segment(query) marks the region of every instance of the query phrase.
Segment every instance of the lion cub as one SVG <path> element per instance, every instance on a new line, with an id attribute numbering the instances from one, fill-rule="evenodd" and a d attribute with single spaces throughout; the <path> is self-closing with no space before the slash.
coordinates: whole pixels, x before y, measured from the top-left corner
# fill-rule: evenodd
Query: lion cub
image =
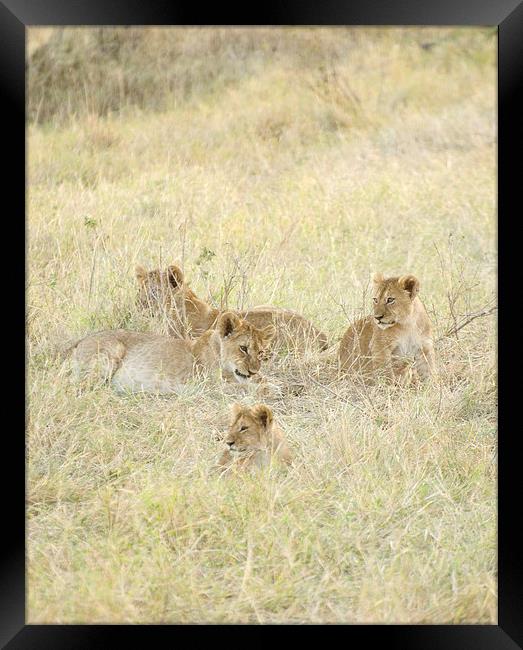
<path id="1" fill-rule="evenodd" d="M 273 459 L 288 465 L 292 463 L 292 455 L 285 441 L 283 433 L 275 423 L 272 410 L 264 404 L 260 404 L 250 407 L 234 404 L 232 408 L 232 417 L 230 426 L 225 442 L 228 447 L 223 453 L 218 464 L 218 469 L 222 472 L 235 469 L 244 470 L 259 469 L 269 466 Z"/>
<path id="2" fill-rule="evenodd" d="M 264 354 L 274 335 L 274 327 L 271 325 L 259 330 L 233 313 L 226 312 L 220 316 L 214 330 L 210 330 L 194 341 L 190 341 L 156 334 L 135 332 L 121 329 L 96 333 L 83 338 L 72 349 L 73 366 L 79 379 L 93 369 L 101 374 L 103 379 L 111 382 L 115 390 L 163 394 L 175 393 L 193 376 L 219 370 L 224 378 L 244 384 L 260 381 L 259 372 Z"/>
<path id="3" fill-rule="evenodd" d="M 361 372 L 365 374 L 370 370 L 376 371 L 383 370 L 390 379 L 406 378 L 409 366 L 409 359 L 413 360 L 414 368 L 419 378 L 424 379 L 434 372 L 435 367 L 431 324 L 424 306 L 418 297 L 419 285 L 418 279 L 412 275 L 386 278 L 381 274 L 376 274 L 373 279 L 374 287 L 373 303 L 374 309 L 373 315 L 356 321 L 347 329 L 340 343 L 339 354 L 340 365 L 344 370 Z"/>
<path id="4" fill-rule="evenodd" d="M 171 264 L 165 271 L 157 270 L 148 271 L 139 265 L 135 270 L 139 286 L 137 302 L 140 306 L 161 312 L 168 318 L 170 334 L 177 336 L 198 336 L 214 325 L 220 313 L 218 309 L 212 307 L 196 296 L 186 281 L 180 267 Z M 328 344 L 327 336 L 299 313 L 286 309 L 269 306 L 256 307 L 246 311 L 234 311 L 238 316 L 259 328 L 272 324 L 278 328 L 274 343 L 281 343 L 298 352 L 302 351 L 307 345 L 314 343 L 322 350 L 326 349 Z"/>

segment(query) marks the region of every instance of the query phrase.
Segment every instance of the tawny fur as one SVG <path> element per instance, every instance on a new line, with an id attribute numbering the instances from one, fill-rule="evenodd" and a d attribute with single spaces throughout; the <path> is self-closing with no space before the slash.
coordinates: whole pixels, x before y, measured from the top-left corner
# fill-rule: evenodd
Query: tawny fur
<path id="1" fill-rule="evenodd" d="M 378 273 L 373 280 L 373 314 L 357 321 L 349 326 L 342 339 L 339 349 L 339 359 L 342 370 L 368 375 L 383 372 L 391 379 L 407 379 L 409 368 L 412 364 L 415 378 L 424 379 L 435 372 L 435 365 L 431 324 L 424 306 L 418 296 L 420 282 L 412 275 L 386 278 Z"/>
<path id="2" fill-rule="evenodd" d="M 274 335 L 274 327 L 270 325 L 263 329 L 258 329 L 232 313 L 224 313 L 219 317 L 215 329 L 206 331 L 200 338 L 193 341 L 155 334 L 135 332 L 121 329 L 101 332 L 90 335 L 79 341 L 72 350 L 73 363 L 77 379 L 94 373 L 103 380 L 110 381 L 115 389 L 160 394 L 176 393 L 191 377 L 220 371 L 224 378 L 246 384 L 260 381 L 259 371 L 268 346 Z"/>
<path id="3" fill-rule="evenodd" d="M 274 420 L 273 411 L 267 406 L 261 403 L 251 407 L 234 404 L 232 410 L 232 419 L 225 441 L 228 448 L 223 452 L 218 463 L 218 469 L 222 472 L 238 470 L 242 471 L 260 469 L 269 466 L 274 461 L 288 465 L 292 463 L 292 454 L 286 443 L 283 433 Z"/>
<path id="4" fill-rule="evenodd" d="M 168 318 L 170 335 L 178 336 L 198 336 L 208 329 L 214 327 L 221 311 L 212 307 L 196 296 L 184 278 L 183 273 L 179 267 L 172 265 L 164 271 L 158 270 L 148 271 L 140 266 L 135 270 L 139 286 L 138 304 L 164 314 Z M 283 345 L 297 352 L 302 351 L 312 343 L 318 346 L 322 350 L 326 349 L 328 344 L 327 336 L 296 311 L 265 305 L 244 311 L 234 311 L 239 316 L 260 329 L 272 323 L 276 328 L 274 346 Z"/>

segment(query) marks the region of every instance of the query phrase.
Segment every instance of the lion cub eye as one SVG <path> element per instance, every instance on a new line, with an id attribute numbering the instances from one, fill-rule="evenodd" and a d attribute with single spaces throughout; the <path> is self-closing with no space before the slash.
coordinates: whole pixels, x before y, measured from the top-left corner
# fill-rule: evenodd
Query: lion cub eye
<path id="1" fill-rule="evenodd" d="M 377 298 L 373 298 L 374 303 L 377 304 L 378 303 L 378 299 Z"/>
<path id="2" fill-rule="evenodd" d="M 395 299 L 392 297 L 388 297 L 386 302 L 389 304 L 393 303 Z"/>
<path id="3" fill-rule="evenodd" d="M 242 345 L 240 346 L 239 347 L 240 351 L 241 351 L 246 354 L 247 352 L 248 351 L 246 346 Z"/>
<path id="4" fill-rule="evenodd" d="M 246 425 L 242 426 L 240 429 L 240 432 L 243 432 L 247 430 L 248 428 L 248 426 L 244 426 Z"/>

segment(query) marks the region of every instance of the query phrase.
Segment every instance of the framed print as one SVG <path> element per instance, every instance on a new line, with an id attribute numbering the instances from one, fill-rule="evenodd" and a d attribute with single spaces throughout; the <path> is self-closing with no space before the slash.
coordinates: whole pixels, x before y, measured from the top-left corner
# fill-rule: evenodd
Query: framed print
<path id="1" fill-rule="evenodd" d="M 517 334 L 497 311 L 507 293 L 509 220 L 518 166 L 507 161 L 519 147 L 523 8 L 519 3 L 401 4 L 279 8 L 271 17 L 265 6 L 254 16 L 197 16 L 187 7 L 162 3 L 62 4 L 12 1 L 2 5 L 1 83 L 10 138 L 7 189 L 13 201 L 8 282 L 23 277 L 23 323 L 25 368 L 12 404 L 24 402 L 24 432 L 6 435 L 11 472 L 6 474 L 10 528 L 2 571 L 1 619 L 5 648 L 100 647 L 127 636 L 171 642 L 180 633 L 215 634 L 225 628 L 239 634 L 298 626 L 333 628 L 353 641 L 379 640 L 403 648 L 516 648 L 521 646 L 521 566 L 514 523 L 516 503 L 512 419 L 499 416 L 517 402 L 514 383 L 503 379 L 513 354 L 504 351 Z M 10 318 L 6 315 L 16 367 L 20 360 Z M 16 234 L 25 253 L 15 253 Z"/>

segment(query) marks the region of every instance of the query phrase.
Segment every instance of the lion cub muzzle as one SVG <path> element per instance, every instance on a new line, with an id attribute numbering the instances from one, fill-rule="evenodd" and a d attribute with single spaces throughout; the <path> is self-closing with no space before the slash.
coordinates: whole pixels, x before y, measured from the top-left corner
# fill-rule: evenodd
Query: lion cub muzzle
<path id="1" fill-rule="evenodd" d="M 397 321 L 387 321 L 383 320 L 385 316 L 376 316 L 375 314 L 374 319 L 378 327 L 383 330 L 392 327 L 395 323 Z"/>
<path id="2" fill-rule="evenodd" d="M 247 371 L 247 375 L 236 368 L 234 371 L 235 375 L 242 380 L 248 380 L 252 377 L 257 374 L 257 371 L 253 372 L 254 371 Z"/>

